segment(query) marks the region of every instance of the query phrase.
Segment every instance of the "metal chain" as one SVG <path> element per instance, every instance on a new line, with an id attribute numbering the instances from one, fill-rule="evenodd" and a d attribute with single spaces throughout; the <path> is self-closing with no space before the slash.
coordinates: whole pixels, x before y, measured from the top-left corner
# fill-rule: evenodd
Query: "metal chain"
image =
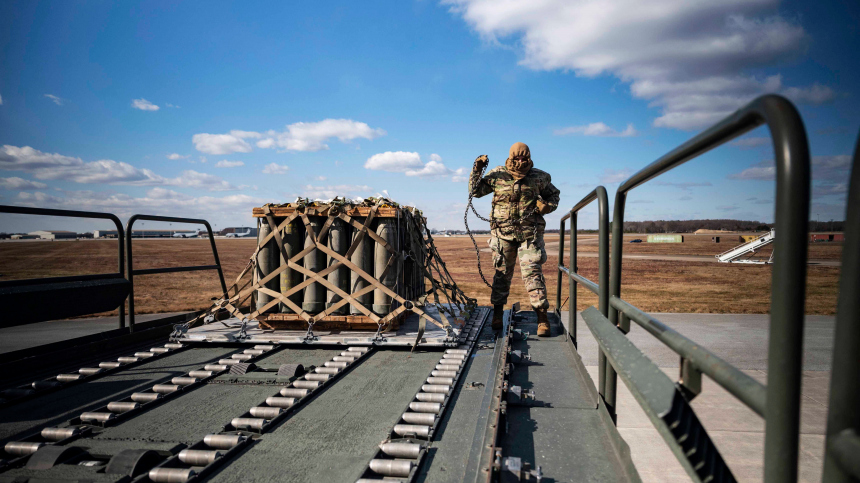
<path id="1" fill-rule="evenodd" d="M 494 222 L 493 214 L 494 210 L 491 208 L 490 218 L 485 218 L 478 213 L 473 205 L 474 190 L 470 189 L 469 192 L 467 207 L 464 213 L 464 224 L 467 232 L 472 242 L 476 252 L 478 270 L 481 278 L 487 287 L 492 289 L 492 284 L 489 283 L 484 275 L 482 270 L 480 252 L 473 234 L 470 229 L 468 223 L 468 213 L 470 209 L 475 215 L 475 216 L 483 221 L 490 223 L 491 229 Z M 510 220 L 511 224 L 521 225 L 522 222 L 532 216 L 537 212 L 537 203 L 533 208 L 527 211 L 517 218 Z M 470 184 L 472 179 L 476 179 L 475 186 L 484 176 L 485 171 L 488 167 L 488 163 L 483 166 L 476 178 L 474 176 L 475 171 L 474 166 L 470 178 Z M 500 249 L 499 253 L 504 257 Z M 519 229 L 522 230 L 520 225 Z"/>

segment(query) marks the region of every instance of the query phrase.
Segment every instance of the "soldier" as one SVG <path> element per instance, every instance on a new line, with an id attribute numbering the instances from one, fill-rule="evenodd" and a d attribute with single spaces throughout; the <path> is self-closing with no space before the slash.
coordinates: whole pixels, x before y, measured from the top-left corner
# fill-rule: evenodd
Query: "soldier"
<path id="1" fill-rule="evenodd" d="M 547 313 L 549 306 L 542 266 L 547 259 L 543 236 L 546 223 L 543 216 L 557 209 L 560 191 L 551 183 L 551 175 L 533 166 L 528 145 L 518 142 L 511 146 L 505 165 L 494 168 L 481 179 L 480 174 L 489 162 L 487 155 L 482 155 L 477 158 L 471 175 L 469 188 L 475 197 L 482 197 L 493 192 L 492 210 L 490 215 L 491 233 L 489 244 L 493 252 L 494 274 L 491 299 L 494 309 L 492 328 L 497 330 L 502 328 L 502 315 L 509 293 L 515 263 L 518 257 L 522 275 L 532 305 L 538 316 L 538 336 L 546 337 L 550 335 Z"/>

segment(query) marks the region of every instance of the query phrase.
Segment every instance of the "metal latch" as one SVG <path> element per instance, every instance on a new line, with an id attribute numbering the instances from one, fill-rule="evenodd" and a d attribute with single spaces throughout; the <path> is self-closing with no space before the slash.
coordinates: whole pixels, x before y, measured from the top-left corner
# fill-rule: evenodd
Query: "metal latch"
<path id="1" fill-rule="evenodd" d="M 509 404 L 516 405 L 528 405 L 529 400 L 534 401 L 535 399 L 535 394 L 533 390 L 525 390 L 520 386 L 508 386 L 506 400 Z"/>
<path id="2" fill-rule="evenodd" d="M 530 462 L 522 462 L 521 458 L 517 457 L 505 457 L 502 461 L 501 475 L 500 480 L 502 483 L 527 482 L 540 482 L 543 476 L 540 465 L 532 471 Z"/>
<path id="3" fill-rule="evenodd" d="M 514 350 L 510 352 L 511 360 L 512 362 L 517 363 L 524 362 L 532 360 L 530 354 L 525 354 L 520 350 Z"/>

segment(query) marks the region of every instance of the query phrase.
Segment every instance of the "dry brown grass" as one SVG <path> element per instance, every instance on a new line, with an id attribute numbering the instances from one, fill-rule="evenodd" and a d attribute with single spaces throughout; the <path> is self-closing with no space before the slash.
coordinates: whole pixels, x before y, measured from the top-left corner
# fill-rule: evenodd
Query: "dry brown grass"
<path id="1" fill-rule="evenodd" d="M 625 260 L 621 292 L 624 299 L 648 312 L 768 313 L 770 300 L 771 267 L 647 260 Z M 95 241 L 57 242 L 0 242 L 0 280 L 110 272 L 116 270 L 116 241 Z M 136 278 L 136 313 L 153 313 L 205 309 L 220 290 L 214 271 L 142 276 Z M 134 247 L 136 268 L 211 264 L 212 260 L 208 240 L 135 240 Z M 474 249 L 467 237 L 436 238 L 436 244 L 452 275 L 468 295 L 477 298 L 482 305 L 489 304 L 490 291 L 481 281 L 476 266 Z M 839 268 L 809 267 L 807 290 L 807 314 L 833 314 L 835 310 Z M 217 239 L 217 245 L 228 284 L 241 272 L 254 248 L 256 240 L 240 239 Z M 555 304 L 557 273 L 556 251 L 552 251 L 544 268 L 551 304 Z M 520 276 L 515 275 L 509 303 L 520 302 L 527 308 L 528 300 Z M 583 257 L 579 259 L 580 274 L 597 281 L 597 259 Z M 656 253 L 641 250 L 649 249 L 668 250 L 682 245 L 625 244 L 625 253 Z M 596 303 L 596 297 L 580 287 L 577 308 L 581 310 Z M 481 252 L 482 261 L 488 280 L 492 276 L 491 253 Z M 715 246 L 708 237 L 707 243 L 683 244 L 696 250 Z M 485 236 L 478 238 L 479 248 L 487 247 Z M 566 285 L 562 292 L 565 301 L 567 290 Z M 840 248 L 829 244 L 826 249 Z"/>

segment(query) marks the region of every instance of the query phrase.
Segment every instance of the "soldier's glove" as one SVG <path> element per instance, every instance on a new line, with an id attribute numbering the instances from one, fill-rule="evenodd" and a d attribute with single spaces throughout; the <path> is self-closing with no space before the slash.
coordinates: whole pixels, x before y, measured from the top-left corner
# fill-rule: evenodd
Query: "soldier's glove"
<path id="1" fill-rule="evenodd" d="M 544 202 L 540 199 L 536 201 L 537 212 L 543 215 L 547 214 L 551 212 L 552 208 L 549 204 L 544 203 Z"/>
<path id="2" fill-rule="evenodd" d="M 476 158 L 474 168 L 475 169 L 479 171 L 482 170 L 488 166 L 489 160 L 487 156 L 488 155 L 481 155 Z"/>

